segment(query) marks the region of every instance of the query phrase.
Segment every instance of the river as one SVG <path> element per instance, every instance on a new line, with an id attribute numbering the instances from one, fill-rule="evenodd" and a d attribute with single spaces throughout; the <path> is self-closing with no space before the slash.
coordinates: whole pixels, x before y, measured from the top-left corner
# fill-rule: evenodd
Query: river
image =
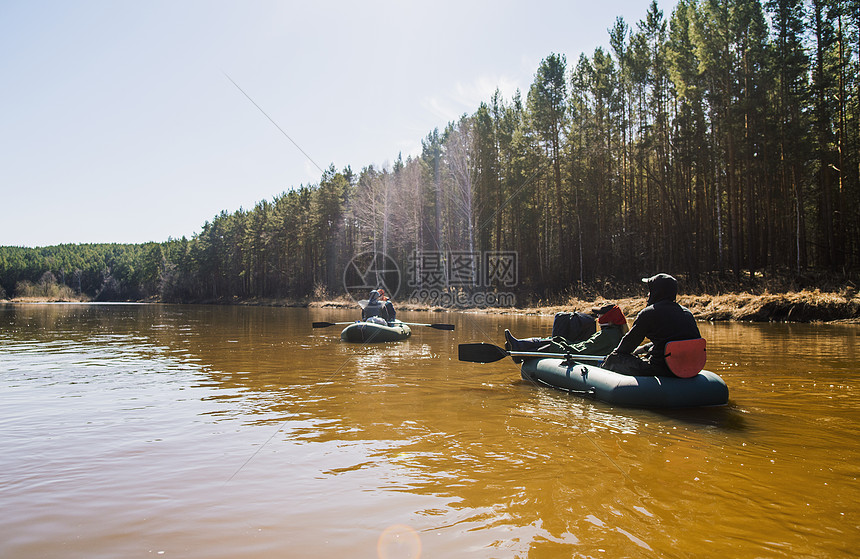
<path id="1" fill-rule="evenodd" d="M 519 337 L 548 334 L 553 317 L 454 313 L 398 313 L 407 322 L 456 324 L 455 332 L 416 326 L 406 342 L 372 345 L 341 343 L 338 326 L 312 329 L 311 321 L 351 321 L 354 311 L 260 307 L 99 304 L 0 304 L 0 558 L 216 558 L 617 557 L 856 557 L 860 545 L 859 328 L 853 325 L 700 323 L 708 344 L 708 368 L 722 376 L 731 390 L 728 407 L 661 411 L 617 407 L 523 381 L 511 359 L 483 365 L 457 361 L 457 343 L 480 341 L 502 344 L 505 327 Z"/>

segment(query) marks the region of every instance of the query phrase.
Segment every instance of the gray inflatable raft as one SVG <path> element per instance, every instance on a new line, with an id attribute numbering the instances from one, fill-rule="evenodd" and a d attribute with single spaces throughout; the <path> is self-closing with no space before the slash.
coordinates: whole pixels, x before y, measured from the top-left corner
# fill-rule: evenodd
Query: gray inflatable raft
<path id="1" fill-rule="evenodd" d="M 362 321 L 347 325 L 341 333 L 341 340 L 349 342 L 358 342 L 362 343 L 373 342 L 387 342 L 404 340 L 411 336 L 411 330 L 409 326 L 399 321 L 391 322 L 385 325 L 370 321 Z"/>
<path id="2" fill-rule="evenodd" d="M 608 403 L 634 407 L 692 407 L 725 405 L 728 401 L 728 387 L 718 374 L 705 370 L 690 378 L 639 376 L 622 375 L 593 365 L 566 361 L 561 358 L 528 358 L 521 364 L 522 379 L 534 381 L 553 387 L 587 395 Z"/>

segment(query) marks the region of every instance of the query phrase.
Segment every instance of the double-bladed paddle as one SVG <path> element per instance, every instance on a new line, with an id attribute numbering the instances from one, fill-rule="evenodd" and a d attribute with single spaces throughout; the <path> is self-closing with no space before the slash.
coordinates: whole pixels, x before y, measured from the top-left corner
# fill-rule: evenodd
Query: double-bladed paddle
<path id="1" fill-rule="evenodd" d="M 460 361 L 480 363 L 491 363 L 509 357 L 550 357 L 567 359 L 577 361 L 602 361 L 606 356 L 541 352 L 515 351 L 509 351 L 501 347 L 491 344 L 481 342 L 477 343 L 458 344 L 458 357 Z"/>
<path id="2" fill-rule="evenodd" d="M 395 322 L 394 325 L 401 324 L 412 326 L 423 326 L 441 330 L 453 331 L 455 329 L 455 325 L 451 324 L 435 324 L 419 323 Z M 355 323 L 355 320 L 350 322 L 338 322 L 334 323 L 330 322 L 312 322 L 312 328 L 323 328 L 338 325 L 347 325 Z"/>
<path id="3" fill-rule="evenodd" d="M 403 323 L 410 326 L 421 326 L 428 327 L 441 330 L 445 330 L 452 331 L 455 329 L 455 325 L 451 324 L 447 324 L 437 323 L 433 324 L 427 323 L 407 323 Z"/>

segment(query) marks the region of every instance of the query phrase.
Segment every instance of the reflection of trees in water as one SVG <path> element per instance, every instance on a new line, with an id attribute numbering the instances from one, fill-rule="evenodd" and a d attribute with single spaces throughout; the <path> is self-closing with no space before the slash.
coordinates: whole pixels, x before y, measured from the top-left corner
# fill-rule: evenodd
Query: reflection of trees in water
<path id="1" fill-rule="evenodd" d="M 674 536 L 666 531 L 681 524 L 704 533 L 713 514 L 699 515 L 703 499 L 715 514 L 726 513 L 726 505 L 715 505 L 713 485 L 725 487 L 738 480 L 731 457 L 722 456 L 749 421 L 761 426 L 764 410 L 754 409 L 745 416 L 735 409 L 661 412 L 623 409 L 523 382 L 511 362 L 478 366 L 456 362 L 456 345 L 441 332 L 399 343 L 368 346 L 340 343 L 336 327 L 324 334 L 312 331 L 307 309 L 98 305 L 37 305 L 0 308 L 3 337 L 46 342 L 68 339 L 82 346 L 100 344 L 127 354 L 128 360 L 167 358 L 194 372 L 195 387 L 210 388 L 201 397 L 222 405 L 205 407 L 208 420 L 237 420 L 244 426 L 261 426 L 272 442 L 258 441 L 288 466 L 300 460 L 319 471 L 315 475 L 374 492 L 402 493 L 427 497 L 427 508 L 411 513 L 420 521 L 468 535 L 489 530 L 499 549 L 523 551 L 537 541 L 568 544 L 581 539 L 606 550 L 606 556 L 629 556 L 631 539 L 622 530 L 660 552 Z M 741 365 L 726 370 L 731 392 L 755 382 L 771 384 L 774 375 L 749 365 L 779 360 L 781 354 L 802 355 L 814 342 L 822 342 L 838 330 L 814 325 L 701 325 L 712 356 L 709 368 L 731 359 Z M 832 424 L 824 431 L 830 449 L 839 445 L 842 434 Z M 498 317 L 469 317 L 492 332 L 499 330 Z M 743 462 L 770 464 L 752 448 Z M 802 371 L 824 369 L 816 360 L 805 358 Z M 781 394 L 786 410 L 797 403 L 798 396 Z M 841 412 L 847 420 L 855 408 L 848 406 Z M 830 408 L 822 420 L 840 417 Z M 722 494 L 721 504 L 739 502 Z M 759 497 L 770 486 L 760 480 Z M 853 330 L 840 341 L 855 340 Z M 778 374 L 788 375 L 785 361 Z M 802 432 L 816 432 L 812 424 Z"/>
<path id="2" fill-rule="evenodd" d="M 141 312 L 146 312 L 148 305 L 84 304 L 47 303 L 49 304 L 8 304 L 0 305 L 0 324 L 4 335 L 11 336 L 20 339 L 24 336 L 30 336 L 36 339 L 47 340 L 65 337 L 83 341 L 101 333 L 112 332 L 119 334 L 125 333 L 129 330 L 128 325 L 130 321 L 136 321 L 140 318 L 149 323 L 151 315 L 141 318 Z"/>
<path id="3" fill-rule="evenodd" d="M 705 367 L 721 374 L 726 370 L 754 373 L 759 376 L 775 374 L 779 377 L 810 371 L 830 374 L 835 370 L 849 372 L 856 369 L 855 364 L 860 357 L 860 329 L 855 325 L 827 324 L 761 323 L 699 323 L 701 333 L 708 341 L 708 361 Z"/>

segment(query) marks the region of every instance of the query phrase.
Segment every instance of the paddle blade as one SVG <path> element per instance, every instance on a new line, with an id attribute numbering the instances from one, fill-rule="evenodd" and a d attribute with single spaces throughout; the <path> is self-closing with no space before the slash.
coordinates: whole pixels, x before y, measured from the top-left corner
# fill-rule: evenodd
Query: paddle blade
<path id="1" fill-rule="evenodd" d="M 313 328 L 322 328 L 329 327 L 335 325 L 334 323 L 328 322 L 313 322 L 312 325 Z"/>
<path id="2" fill-rule="evenodd" d="M 460 361 L 480 363 L 491 363 L 508 357 L 508 352 L 502 348 L 491 344 L 483 343 L 471 343 L 467 344 L 459 344 L 458 349 L 458 357 Z"/>

